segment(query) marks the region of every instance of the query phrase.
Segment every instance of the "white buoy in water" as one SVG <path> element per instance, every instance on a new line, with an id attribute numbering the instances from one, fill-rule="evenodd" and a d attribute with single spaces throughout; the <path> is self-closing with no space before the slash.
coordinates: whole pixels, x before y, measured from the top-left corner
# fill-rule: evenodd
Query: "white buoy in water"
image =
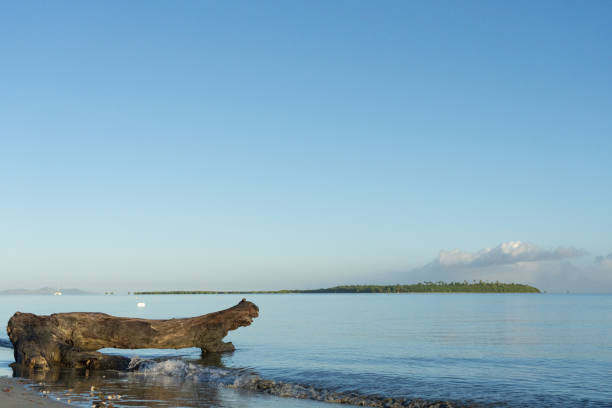
<path id="1" fill-rule="evenodd" d="M 137 307 L 142 308 L 146 307 L 146 304 L 143 302 L 138 302 L 137 305 Z"/>

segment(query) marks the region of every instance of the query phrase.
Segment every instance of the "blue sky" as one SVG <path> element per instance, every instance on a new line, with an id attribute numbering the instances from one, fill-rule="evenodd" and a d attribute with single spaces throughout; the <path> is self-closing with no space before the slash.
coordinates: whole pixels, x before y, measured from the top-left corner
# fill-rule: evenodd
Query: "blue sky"
<path id="1" fill-rule="evenodd" d="M 611 2 L 328 2 L 93 2 L 6 2 L 0 5 L 0 263 L 4 287 L 43 285 L 97 289 L 261 289 L 318 287 L 342 283 L 412 282 L 419 279 L 503 278 L 530 282 L 551 290 L 612 291 L 612 263 L 603 262 L 612 251 L 612 163 L 612 6 Z M 439 271 L 441 256 L 456 250 L 474 260 L 487 248 L 504 253 L 499 263 L 461 263 L 461 269 Z M 557 258 L 532 254 L 565 254 Z"/>

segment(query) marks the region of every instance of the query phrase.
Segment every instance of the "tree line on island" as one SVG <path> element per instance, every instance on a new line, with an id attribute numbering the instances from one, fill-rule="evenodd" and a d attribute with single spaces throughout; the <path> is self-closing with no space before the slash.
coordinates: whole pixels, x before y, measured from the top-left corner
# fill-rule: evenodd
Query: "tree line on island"
<path id="1" fill-rule="evenodd" d="M 250 291 L 204 291 L 200 290 L 196 291 L 146 291 L 134 292 L 134 295 L 193 294 L 305 294 L 328 293 L 540 293 L 540 290 L 530 285 L 514 283 L 507 283 L 483 281 L 444 282 L 426 282 L 404 285 L 399 284 L 393 285 L 345 285 L 328 288 L 301 290 Z"/>

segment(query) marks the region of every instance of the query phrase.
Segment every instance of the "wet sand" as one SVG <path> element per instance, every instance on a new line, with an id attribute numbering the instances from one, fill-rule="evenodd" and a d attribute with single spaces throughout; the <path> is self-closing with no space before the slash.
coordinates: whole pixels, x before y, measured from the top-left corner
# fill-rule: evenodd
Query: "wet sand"
<path id="1" fill-rule="evenodd" d="M 68 405 L 48 398 L 34 391 L 28 390 L 18 379 L 6 377 L 0 377 L 0 407 L 5 408 L 30 408 L 47 407 L 66 408 Z"/>

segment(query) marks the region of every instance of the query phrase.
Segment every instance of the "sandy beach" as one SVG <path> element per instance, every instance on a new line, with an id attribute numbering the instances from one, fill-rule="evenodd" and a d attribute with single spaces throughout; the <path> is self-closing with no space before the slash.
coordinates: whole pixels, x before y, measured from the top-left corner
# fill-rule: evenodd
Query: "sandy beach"
<path id="1" fill-rule="evenodd" d="M 68 405 L 47 398 L 36 392 L 26 389 L 24 385 L 17 379 L 6 377 L 0 377 L 0 407 L 5 408 L 22 408 L 45 407 L 65 407 Z"/>

